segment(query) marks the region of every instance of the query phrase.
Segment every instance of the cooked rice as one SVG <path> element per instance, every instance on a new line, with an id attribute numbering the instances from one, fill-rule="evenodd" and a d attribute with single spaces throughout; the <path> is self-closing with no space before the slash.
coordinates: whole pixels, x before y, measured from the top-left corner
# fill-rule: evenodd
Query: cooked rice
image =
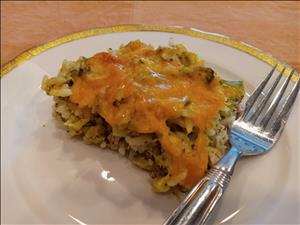
<path id="1" fill-rule="evenodd" d="M 121 129 L 117 129 L 106 122 L 105 119 L 91 108 L 82 108 L 69 100 L 72 93 L 72 88 L 74 81 L 74 77 L 80 76 L 89 70 L 86 64 L 86 58 L 82 57 L 75 61 L 64 61 L 58 75 L 51 78 L 45 76 L 42 83 L 42 89 L 49 95 L 54 96 L 54 116 L 62 123 L 64 127 L 71 136 L 80 136 L 88 144 L 93 144 L 103 148 L 108 148 L 115 151 L 128 158 L 137 166 L 148 171 L 153 179 L 152 185 L 155 191 L 160 192 L 165 192 L 176 189 L 187 190 L 179 183 L 187 176 L 186 172 L 180 173 L 170 179 L 168 168 L 169 163 L 167 155 L 162 146 L 156 133 L 138 133 L 133 131 L 125 132 Z M 214 125 L 205 131 L 209 139 L 209 144 L 207 148 L 210 166 L 216 163 L 224 154 L 229 147 L 228 136 L 228 128 L 236 116 L 237 105 L 243 96 L 243 88 L 241 83 L 233 83 L 222 81 L 225 89 L 233 88 L 236 94 L 227 98 L 225 106 L 219 113 L 213 124 Z M 193 142 L 197 135 L 197 131 L 187 116 L 176 120 L 168 120 L 167 124 L 171 131 L 187 143 L 187 150 L 193 148 Z M 167 52 L 160 56 L 165 60 L 174 60 Z M 188 71 L 190 67 L 183 67 Z"/>

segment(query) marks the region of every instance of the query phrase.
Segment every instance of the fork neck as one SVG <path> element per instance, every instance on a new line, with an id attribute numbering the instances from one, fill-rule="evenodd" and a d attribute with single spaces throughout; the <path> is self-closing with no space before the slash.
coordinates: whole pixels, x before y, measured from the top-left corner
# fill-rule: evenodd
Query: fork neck
<path id="1" fill-rule="evenodd" d="M 214 167 L 215 168 L 223 171 L 229 174 L 230 175 L 232 175 L 234 170 L 235 165 L 238 160 L 241 156 L 242 155 L 240 151 L 236 148 L 233 145 L 230 149 L 224 156 Z"/>

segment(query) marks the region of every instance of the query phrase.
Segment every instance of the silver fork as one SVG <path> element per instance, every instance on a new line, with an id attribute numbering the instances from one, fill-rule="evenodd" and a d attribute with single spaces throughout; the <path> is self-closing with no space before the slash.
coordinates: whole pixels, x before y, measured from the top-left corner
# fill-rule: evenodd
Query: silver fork
<path id="1" fill-rule="evenodd" d="M 285 70 L 285 67 L 274 81 L 269 89 L 265 90 L 267 85 L 272 77 L 277 66 L 277 64 L 260 84 L 246 102 L 244 112 L 233 124 L 231 128 L 230 137 L 231 148 L 223 158 L 214 166 L 209 170 L 207 174 L 191 191 L 187 196 L 165 221 L 163 225 L 189 225 L 204 224 L 207 220 L 213 209 L 225 191 L 230 181 L 236 163 L 241 156 L 256 155 L 268 152 L 278 140 L 288 117 L 289 113 L 299 91 L 300 83 L 299 77 L 293 88 L 289 93 L 287 97 L 284 97 L 288 86 L 295 70 L 292 70 L 281 86 L 279 84 Z M 278 95 L 273 96 L 279 87 Z M 284 102 L 279 106 L 278 104 Z"/>

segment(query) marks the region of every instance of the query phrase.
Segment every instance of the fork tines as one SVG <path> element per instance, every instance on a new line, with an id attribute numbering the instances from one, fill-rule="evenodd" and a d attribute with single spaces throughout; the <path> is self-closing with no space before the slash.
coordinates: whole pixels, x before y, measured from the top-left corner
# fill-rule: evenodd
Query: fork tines
<path id="1" fill-rule="evenodd" d="M 288 77 L 284 80 L 283 84 L 279 85 L 280 82 L 286 69 L 287 68 L 283 68 L 281 72 L 277 76 L 275 80 L 273 81 L 271 86 L 267 88 L 268 84 L 275 72 L 277 65 L 275 66 L 266 77 L 260 84 L 249 98 L 246 103 L 245 109 L 242 117 L 244 121 L 254 125 L 262 130 L 265 130 L 269 132 L 273 135 L 277 133 L 285 122 L 292 106 L 295 101 L 298 92 L 300 87 L 300 80 L 298 75 L 297 78 L 297 82 L 295 83 L 290 81 L 296 71 L 294 69 L 290 72 Z M 291 91 L 287 91 L 289 83 L 294 83 Z M 270 125 L 269 129 L 266 128 Z M 276 95 L 273 97 L 271 96 Z"/>

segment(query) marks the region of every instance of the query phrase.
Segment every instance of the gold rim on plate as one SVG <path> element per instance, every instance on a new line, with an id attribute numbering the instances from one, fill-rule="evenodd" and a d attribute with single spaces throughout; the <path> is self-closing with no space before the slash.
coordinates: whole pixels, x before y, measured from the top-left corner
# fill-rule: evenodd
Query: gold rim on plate
<path id="1" fill-rule="evenodd" d="M 262 61 L 270 65 L 274 66 L 277 64 L 277 69 L 282 71 L 283 67 L 288 67 L 285 72 L 285 74 L 289 74 L 291 72 L 292 68 L 286 64 L 281 62 L 269 54 L 265 53 L 259 49 L 242 42 L 234 40 L 226 36 L 221 35 L 212 33 L 205 32 L 194 28 L 172 27 L 168 27 L 157 25 L 149 25 L 134 24 L 130 25 L 119 25 L 108 27 L 90 29 L 75 33 L 67 35 L 57 39 L 33 48 L 26 51 L 22 53 L 4 65 L 1 69 L 1 77 L 9 72 L 24 62 L 41 53 L 49 49 L 71 41 L 82 39 L 89 37 L 94 36 L 111 33 L 122 32 L 147 31 L 155 31 L 182 34 L 193 37 L 207 40 L 215 42 L 232 47 L 253 56 Z"/>

